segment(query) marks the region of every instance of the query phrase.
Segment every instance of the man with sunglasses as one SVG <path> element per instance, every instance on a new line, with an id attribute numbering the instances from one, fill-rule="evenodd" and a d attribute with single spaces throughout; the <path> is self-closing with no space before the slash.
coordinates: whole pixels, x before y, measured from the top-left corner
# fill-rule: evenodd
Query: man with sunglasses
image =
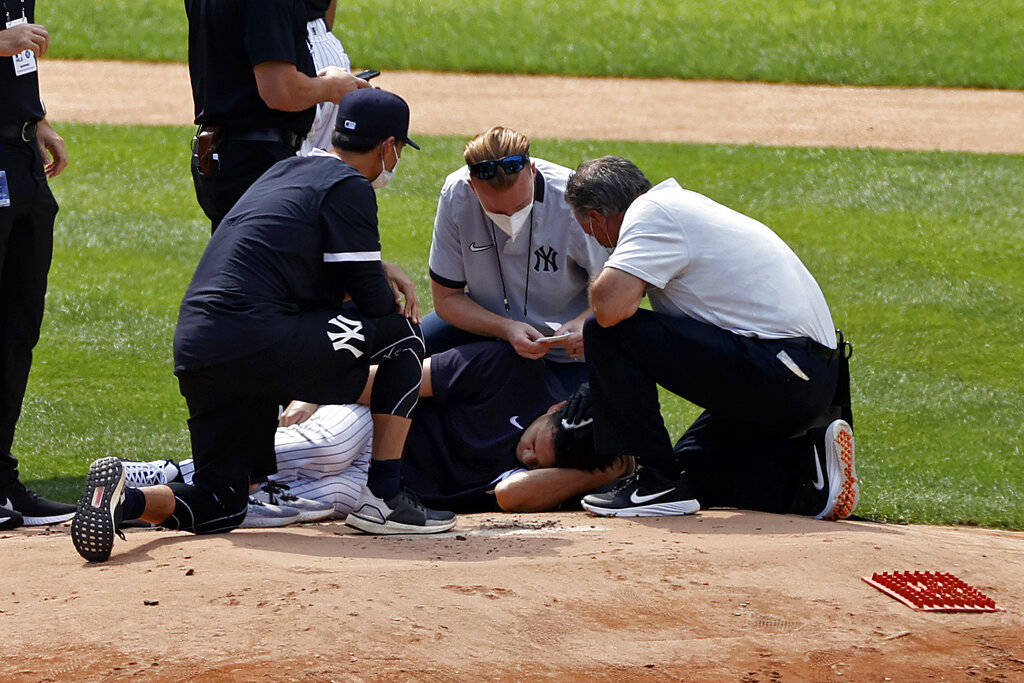
<path id="1" fill-rule="evenodd" d="M 428 355 L 485 338 L 505 339 L 521 357 L 532 359 L 544 358 L 550 370 L 571 390 L 585 380 L 582 327 L 589 312 L 586 289 L 590 277 L 599 272 L 607 255 L 600 245 L 579 232 L 564 194 L 570 169 L 530 156 L 528 137 L 505 127 L 494 127 L 470 140 L 463 151 L 466 165 L 450 174 L 441 190 L 433 232 L 429 264 L 435 313 L 424 317 L 423 326 Z"/>

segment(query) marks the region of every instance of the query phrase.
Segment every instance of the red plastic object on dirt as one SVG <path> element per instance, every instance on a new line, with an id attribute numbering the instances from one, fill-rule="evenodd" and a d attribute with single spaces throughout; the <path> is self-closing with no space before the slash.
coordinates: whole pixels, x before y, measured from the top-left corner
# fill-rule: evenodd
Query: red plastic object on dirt
<path id="1" fill-rule="evenodd" d="M 870 578 L 862 577 L 865 582 L 886 593 L 914 609 L 926 611 L 959 612 L 987 612 L 1002 611 L 992 599 L 955 576 L 944 572 L 922 571 L 895 571 L 891 572 L 874 573 Z"/>

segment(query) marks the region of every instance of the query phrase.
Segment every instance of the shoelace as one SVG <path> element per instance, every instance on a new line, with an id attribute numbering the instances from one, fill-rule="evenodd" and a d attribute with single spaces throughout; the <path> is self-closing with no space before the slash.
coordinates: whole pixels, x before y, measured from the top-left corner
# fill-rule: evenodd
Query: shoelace
<path id="1" fill-rule="evenodd" d="M 289 485 L 274 481 L 268 481 L 262 486 L 262 490 L 268 494 L 273 502 L 276 497 L 283 501 L 293 501 L 298 500 L 298 496 L 291 494 Z"/>
<path id="2" fill-rule="evenodd" d="M 127 482 L 136 487 L 160 485 L 159 475 L 150 464 L 126 462 L 122 461 L 122 466 Z"/>

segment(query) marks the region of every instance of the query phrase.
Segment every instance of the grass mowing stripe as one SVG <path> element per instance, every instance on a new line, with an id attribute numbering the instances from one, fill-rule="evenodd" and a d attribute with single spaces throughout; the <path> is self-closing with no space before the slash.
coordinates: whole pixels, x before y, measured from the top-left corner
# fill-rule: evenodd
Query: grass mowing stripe
<path id="1" fill-rule="evenodd" d="M 1019 426 L 1024 418 L 1024 392 L 1019 381 L 1020 340 L 1024 332 L 1024 243 L 1021 239 L 1024 157 L 1014 156 L 536 140 L 534 154 L 573 167 L 581 160 L 612 152 L 633 158 L 655 182 L 667 177 L 768 223 L 794 248 L 821 284 L 837 321 L 856 345 L 853 367 L 859 467 L 864 483 L 860 513 L 876 519 L 939 523 L 966 523 L 1024 529 L 1024 441 Z M 171 342 L 178 304 L 208 237 L 206 222 L 196 206 L 187 169 L 189 129 L 63 125 L 74 164 L 52 184 L 61 204 L 46 317 L 16 445 L 26 480 L 61 498 L 73 500 L 90 460 L 110 454 L 142 459 L 187 457 L 186 413 L 171 372 Z M 385 255 L 406 267 L 424 293 L 427 289 L 426 258 L 436 197 L 443 177 L 459 163 L 463 138 L 424 138 L 424 151 L 408 154 L 393 185 L 379 194 Z M 679 435 L 698 410 L 681 399 L 663 393 L 669 431 Z"/>
<path id="2" fill-rule="evenodd" d="M 867 0 L 857 3 L 774 0 L 719 0 L 699 3 L 674 0 L 607 0 L 603 2 L 529 0 L 507 3 L 436 0 L 412 3 L 405 0 L 353 0 L 340 3 L 335 29 L 356 64 L 378 68 L 515 73 L 692 78 L 811 83 L 963 86 L 1024 89 L 1024 39 L 1012 18 L 1020 12 L 1019 0 Z M 143 3 L 132 0 L 51 0 L 38 6 L 38 18 L 53 34 L 52 57 L 185 61 L 187 29 L 181 0 L 153 0 Z"/>

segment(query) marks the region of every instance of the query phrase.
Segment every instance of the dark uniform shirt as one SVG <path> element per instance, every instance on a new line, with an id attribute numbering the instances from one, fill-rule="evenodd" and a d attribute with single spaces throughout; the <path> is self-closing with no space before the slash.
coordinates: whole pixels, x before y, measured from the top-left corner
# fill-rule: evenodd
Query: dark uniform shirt
<path id="1" fill-rule="evenodd" d="M 19 124 L 29 121 L 41 120 L 44 116 L 44 110 L 39 96 L 38 71 L 19 76 L 15 75 L 13 57 L 0 57 L 0 124 Z M 0 28 L 5 28 L 8 21 L 26 17 L 29 23 L 34 23 L 34 10 L 35 0 L 0 0 Z"/>
<path id="2" fill-rule="evenodd" d="M 328 8 L 330 4 L 330 0 L 305 0 L 304 4 L 305 14 L 304 19 L 307 21 L 311 21 L 325 17 Z"/>
<path id="3" fill-rule="evenodd" d="M 369 181 L 332 154 L 305 157 L 293 157 L 277 163 L 250 187 L 228 214 L 208 244 L 181 305 L 174 342 L 175 371 L 198 369 L 245 357 L 279 342 L 290 328 L 279 320 L 303 310 L 323 307 L 340 307 L 346 294 L 351 295 L 360 312 L 373 314 L 374 307 L 382 307 L 377 316 L 394 311 L 394 298 L 381 270 L 376 198 Z"/>
<path id="4" fill-rule="evenodd" d="M 431 506 L 459 511 L 494 508 L 494 481 L 505 472 L 523 467 L 516 457 L 516 446 L 526 427 L 553 404 L 567 398 L 567 394 L 542 361 L 522 358 L 506 342 L 486 341 L 462 346 L 431 357 L 431 379 L 434 397 L 421 400 L 414 414 L 403 456 L 403 478 L 407 486 Z"/>
<path id="5" fill-rule="evenodd" d="M 270 109 L 260 97 L 253 69 L 258 64 L 274 61 L 290 63 L 307 76 L 315 76 L 312 58 L 306 43 L 305 15 L 306 9 L 303 0 L 185 0 L 189 26 L 189 67 L 197 124 L 221 125 L 242 128 L 283 128 L 304 136 L 311 126 L 315 113 L 315 106 L 297 113 Z"/>

